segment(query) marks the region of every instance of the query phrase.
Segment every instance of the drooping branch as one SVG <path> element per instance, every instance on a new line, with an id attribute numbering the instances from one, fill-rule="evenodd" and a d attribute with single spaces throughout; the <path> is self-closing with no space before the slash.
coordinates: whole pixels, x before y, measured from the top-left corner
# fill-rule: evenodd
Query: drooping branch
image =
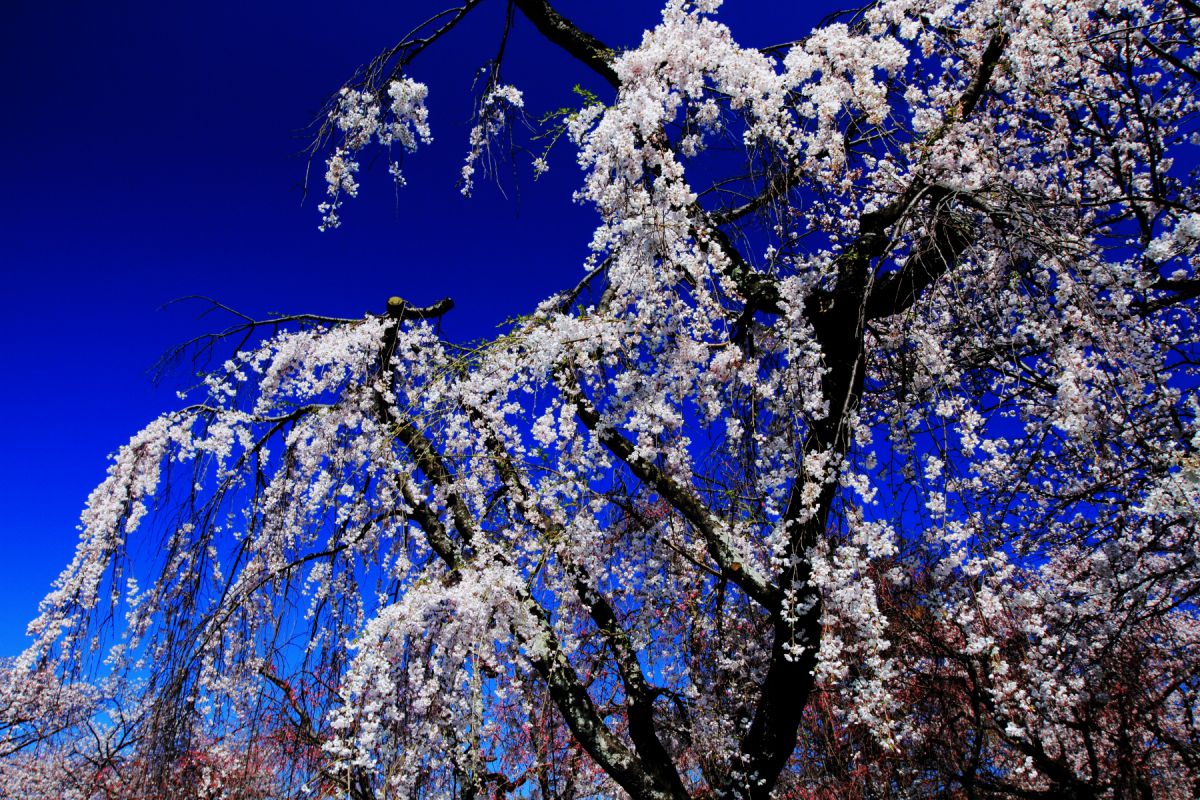
<path id="1" fill-rule="evenodd" d="M 654 717 L 655 690 L 651 686 L 639 661 L 636 648 L 609 601 L 593 584 L 583 567 L 560 552 L 558 558 L 562 567 L 569 575 L 576 595 L 604 640 L 612 656 L 624 688 L 629 737 L 643 766 L 656 782 L 678 798 L 687 798 L 688 794 L 674 762 L 659 736 Z M 533 489 L 494 433 L 488 429 L 481 414 L 474 412 L 471 416 L 472 422 L 481 428 L 485 446 L 495 465 L 504 489 L 512 498 L 522 517 L 548 541 L 558 540 L 564 533 L 563 526 L 549 519 L 538 507 Z"/>
<path id="2" fill-rule="evenodd" d="M 317 731 L 311 716 L 299 701 L 293 688 L 287 681 L 274 674 L 270 669 L 264 668 L 259 670 L 259 674 L 280 691 L 296 718 L 292 723 L 297 729 L 297 735 L 303 743 L 312 748 L 320 748 L 324 741 Z M 350 800 L 376 800 L 367 771 L 362 766 L 351 766 L 339 771 L 321 767 L 318 775 L 329 785 L 345 790 Z"/>
<path id="3" fill-rule="evenodd" d="M 651 769 L 609 729 L 562 648 L 546 613 L 526 588 L 515 599 L 527 612 L 536 629 L 534 636 L 521 636 L 531 663 L 546 682 L 552 699 L 568 726 L 584 748 L 607 773 L 633 797 L 642 800 L 682 800 L 687 796 L 675 770 L 664 773 L 664 765 L 656 764 Z M 446 492 L 447 504 L 460 535 L 467 544 L 480 539 L 477 522 L 455 489 L 453 472 L 431 442 L 420 431 L 414 421 L 406 419 L 399 422 L 385 418 L 414 462 L 433 486 Z M 462 565 L 462 556 L 442 519 L 422 500 L 406 492 L 406 500 L 413 508 L 412 520 L 424 531 L 432 549 L 452 572 Z M 675 775 L 675 785 L 663 780 L 664 776 Z M 390 343 L 384 342 L 384 352 L 390 350 Z"/>
<path id="4" fill-rule="evenodd" d="M 435 14 L 411 30 L 392 47 L 376 56 L 366 68 L 361 78 L 368 88 L 376 89 L 392 80 L 403 78 L 408 65 L 424 51 L 454 29 L 482 0 L 465 0 L 461 6 L 449 8 Z"/>
<path id="5" fill-rule="evenodd" d="M 209 307 L 199 315 L 206 316 L 214 312 L 220 312 L 234 317 L 236 321 L 219 331 L 196 336 L 168 350 L 153 367 L 155 378 L 162 378 L 182 359 L 189 358 L 194 366 L 202 366 L 218 348 L 223 349 L 230 341 L 234 343 L 230 350 L 238 352 L 264 332 L 274 334 L 291 327 L 333 326 L 357 323 L 361 320 L 314 314 L 291 314 L 258 319 L 241 312 L 213 298 L 201 295 L 189 295 L 170 301 L 164 308 L 189 301 L 200 301 Z"/>

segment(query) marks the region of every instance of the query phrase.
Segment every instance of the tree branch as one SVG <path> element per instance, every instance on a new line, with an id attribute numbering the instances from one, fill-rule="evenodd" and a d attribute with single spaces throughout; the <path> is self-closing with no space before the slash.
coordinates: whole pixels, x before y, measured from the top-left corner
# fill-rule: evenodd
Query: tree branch
<path id="1" fill-rule="evenodd" d="M 954 216 L 947 204 L 956 194 L 940 187 L 932 187 L 931 201 L 935 205 L 933 229 L 922 243 L 917 246 L 901 269 L 884 277 L 874 285 L 867 302 L 866 317 L 868 321 L 887 317 L 907 310 L 940 277 L 950 271 L 976 239 L 976 232 L 964 221 Z"/>
<path id="2" fill-rule="evenodd" d="M 922 247 L 899 274 L 881 287 L 873 287 L 873 262 L 893 246 L 887 232 L 920 201 L 929 188 L 917 180 L 889 204 L 860 216 L 858 236 L 838 260 L 838 279 L 833 291 L 813 293 L 805 308 L 824 353 L 827 370 L 822 379 L 822 390 L 830 409 L 826 417 L 813 423 L 803 447 L 804 458 L 822 452 L 843 456 L 850 447 L 849 421 L 863 390 L 864 326 L 871 312 L 906 309 L 936 278 L 951 268 L 974 239 L 973 232 L 946 214 L 938 217 L 929 245 Z M 775 613 L 772 653 L 752 724 L 741 746 L 743 766 L 750 778 L 745 788 L 732 787 L 751 800 L 766 800 L 795 747 L 797 732 L 814 685 L 813 673 L 821 636 L 820 597 L 810 585 L 811 565 L 807 554 L 825 532 L 838 484 L 824 475 L 810 476 L 802 468 L 792 485 L 782 524 L 789 528 L 788 565 L 777 579 L 780 587 L 791 592 L 800 607 L 796 614 Z M 958 104 L 959 120 L 969 115 L 979 104 L 1008 38 L 1000 32 L 989 41 L 976 74 Z M 803 502 L 809 480 L 821 481 L 815 501 Z M 933 200 L 936 204 L 951 195 L 943 189 Z M 803 648 L 798 657 L 794 651 L 797 643 Z"/>
<path id="3" fill-rule="evenodd" d="M 654 464 L 636 454 L 634 446 L 612 427 L 603 424 L 599 414 L 583 393 L 577 382 L 563 370 L 559 375 L 565 378 L 561 388 L 567 400 L 575 406 L 577 417 L 595 434 L 602 444 L 625 463 L 643 483 L 652 488 L 678 511 L 704 538 L 710 554 L 719 567 L 722 576 L 730 580 L 760 605 L 769 610 L 777 609 L 779 605 L 778 590 L 768 582 L 746 556 L 737 552 L 733 542 L 720 530 L 721 524 L 703 504 L 690 488 L 679 485 Z"/>
<path id="4" fill-rule="evenodd" d="M 583 569 L 560 552 L 559 561 L 571 579 L 576 594 L 608 646 L 625 690 L 628 733 L 642 766 L 660 787 L 681 800 L 689 797 L 673 759 L 659 738 L 654 719 L 653 703 L 656 693 L 647 680 L 639 662 L 636 649 L 609 601 L 594 587 Z M 552 521 L 539 509 L 532 489 L 514 464 L 509 454 L 478 412 L 472 412 L 472 422 L 483 429 L 484 443 L 495 464 L 504 487 L 511 491 L 516 507 L 524 518 L 548 540 L 557 540 L 564 532 L 563 526 Z"/>
<path id="5" fill-rule="evenodd" d="M 633 797 L 639 800 L 681 800 L 687 796 L 662 783 L 658 776 L 661 766 L 653 772 L 608 728 L 559 643 L 547 614 L 527 589 L 522 589 L 515 598 L 528 612 L 537 632 L 531 637 L 518 634 L 534 667 L 546 682 L 555 705 L 582 746 L 609 775 Z M 377 393 L 376 405 L 384 423 L 393 425 L 397 439 L 408 451 L 414 462 L 433 486 L 446 492 L 448 508 L 461 537 L 468 544 L 477 539 L 476 521 L 454 487 L 454 477 L 441 455 L 410 418 L 396 422 Z M 462 555 L 442 520 L 428 504 L 406 491 L 405 499 L 413 508 L 411 519 L 422 528 L 431 547 L 450 570 L 458 569 L 462 563 Z M 382 344 L 381 353 L 386 354 L 394 347 L 395 331 L 392 327 Z M 383 367 L 390 370 L 390 364 L 384 358 Z"/>
<path id="6" fill-rule="evenodd" d="M 516 6 L 547 40 L 558 46 L 590 68 L 615 89 L 620 89 L 620 82 L 611 65 L 614 52 L 595 37 L 581 30 L 551 6 L 547 0 L 513 0 Z"/>
<path id="7" fill-rule="evenodd" d="M 411 305 L 402 298 L 395 296 L 388 298 L 386 316 L 399 321 L 405 321 L 431 319 L 439 318 L 454 308 L 454 301 L 448 297 L 428 306 L 420 307 Z"/>

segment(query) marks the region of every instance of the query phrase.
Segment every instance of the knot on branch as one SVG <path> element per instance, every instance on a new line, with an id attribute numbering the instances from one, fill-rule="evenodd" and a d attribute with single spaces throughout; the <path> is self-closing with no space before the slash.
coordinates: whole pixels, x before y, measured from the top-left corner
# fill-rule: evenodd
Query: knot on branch
<path id="1" fill-rule="evenodd" d="M 409 303 L 399 296 L 388 297 L 386 316 L 399 321 L 422 319 L 432 319 L 440 317 L 450 311 L 454 305 L 453 300 L 447 297 L 429 306 L 416 306 Z"/>

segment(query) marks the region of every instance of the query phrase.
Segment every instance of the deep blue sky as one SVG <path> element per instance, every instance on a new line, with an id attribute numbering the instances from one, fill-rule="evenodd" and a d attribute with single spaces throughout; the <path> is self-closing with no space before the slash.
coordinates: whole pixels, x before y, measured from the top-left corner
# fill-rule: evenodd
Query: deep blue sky
<path id="1" fill-rule="evenodd" d="M 6 286 L 0 332 L 5 377 L 0 399 L 7 455 L 0 469 L 0 656 L 17 654 L 24 645 L 24 625 L 75 547 L 77 515 L 88 492 L 104 475 L 106 456 L 155 415 L 177 404 L 174 394 L 187 375 L 156 388 L 148 371 L 167 348 L 218 325 L 194 304 L 161 305 L 184 295 L 206 294 L 253 315 L 301 311 L 351 317 L 379 309 L 392 293 L 425 303 L 450 294 L 457 304 L 444 329 L 455 338 L 479 337 L 579 277 L 594 216 L 569 201 L 580 175 L 568 146 L 559 146 L 548 175 L 534 183 L 524 159 L 500 190 L 480 179 L 474 199 L 462 199 L 454 185 L 465 151 L 471 76 L 495 51 L 505 4 L 490 0 L 462 28 L 416 64 L 411 74 L 429 84 L 434 143 L 406 161 L 407 187 L 395 196 L 380 168 L 363 176 L 364 195 L 344 208 L 344 228 L 321 234 L 315 194 L 302 204 L 304 127 L 353 70 L 446 2 L 209 2 L 7 0 L 0 30 L 0 71 L 5 109 L 0 141 L 4 192 L 0 193 L 0 261 Z M 574 83 L 605 88 L 568 57 L 547 46 L 522 19 L 509 45 L 505 78 L 525 91 L 531 114 L 573 103 Z M 781 11 L 780 3 L 729 0 L 721 15 L 744 44 L 763 45 L 801 36 L 829 9 L 828 0 Z M 559 0 L 559 8 L 615 47 L 631 46 L 658 17 L 659 2 Z M 322 190 L 323 162 L 313 164 L 314 188 Z"/>

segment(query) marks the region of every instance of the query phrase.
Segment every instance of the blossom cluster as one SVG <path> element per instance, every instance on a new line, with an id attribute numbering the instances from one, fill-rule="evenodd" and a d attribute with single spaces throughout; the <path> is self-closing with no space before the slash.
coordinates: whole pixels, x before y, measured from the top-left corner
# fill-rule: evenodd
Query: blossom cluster
<path id="1" fill-rule="evenodd" d="M 359 188 L 355 175 L 360 167 L 355 157 L 359 151 L 373 143 L 389 148 L 397 145 L 405 151 L 414 152 L 420 143 L 430 144 L 432 138 L 425 101 L 428 91 L 425 84 L 406 78 L 391 81 L 386 89 L 387 107 L 377 92 L 346 87 L 341 90 L 330 116 L 333 127 L 341 133 L 342 141 L 326 161 L 326 193 L 330 197 L 317 208 L 323 214 L 321 231 L 341 226 L 339 212 L 344 197 L 356 198 Z M 395 158 L 389 160 L 389 171 L 398 184 L 404 185 L 399 163 Z"/>

